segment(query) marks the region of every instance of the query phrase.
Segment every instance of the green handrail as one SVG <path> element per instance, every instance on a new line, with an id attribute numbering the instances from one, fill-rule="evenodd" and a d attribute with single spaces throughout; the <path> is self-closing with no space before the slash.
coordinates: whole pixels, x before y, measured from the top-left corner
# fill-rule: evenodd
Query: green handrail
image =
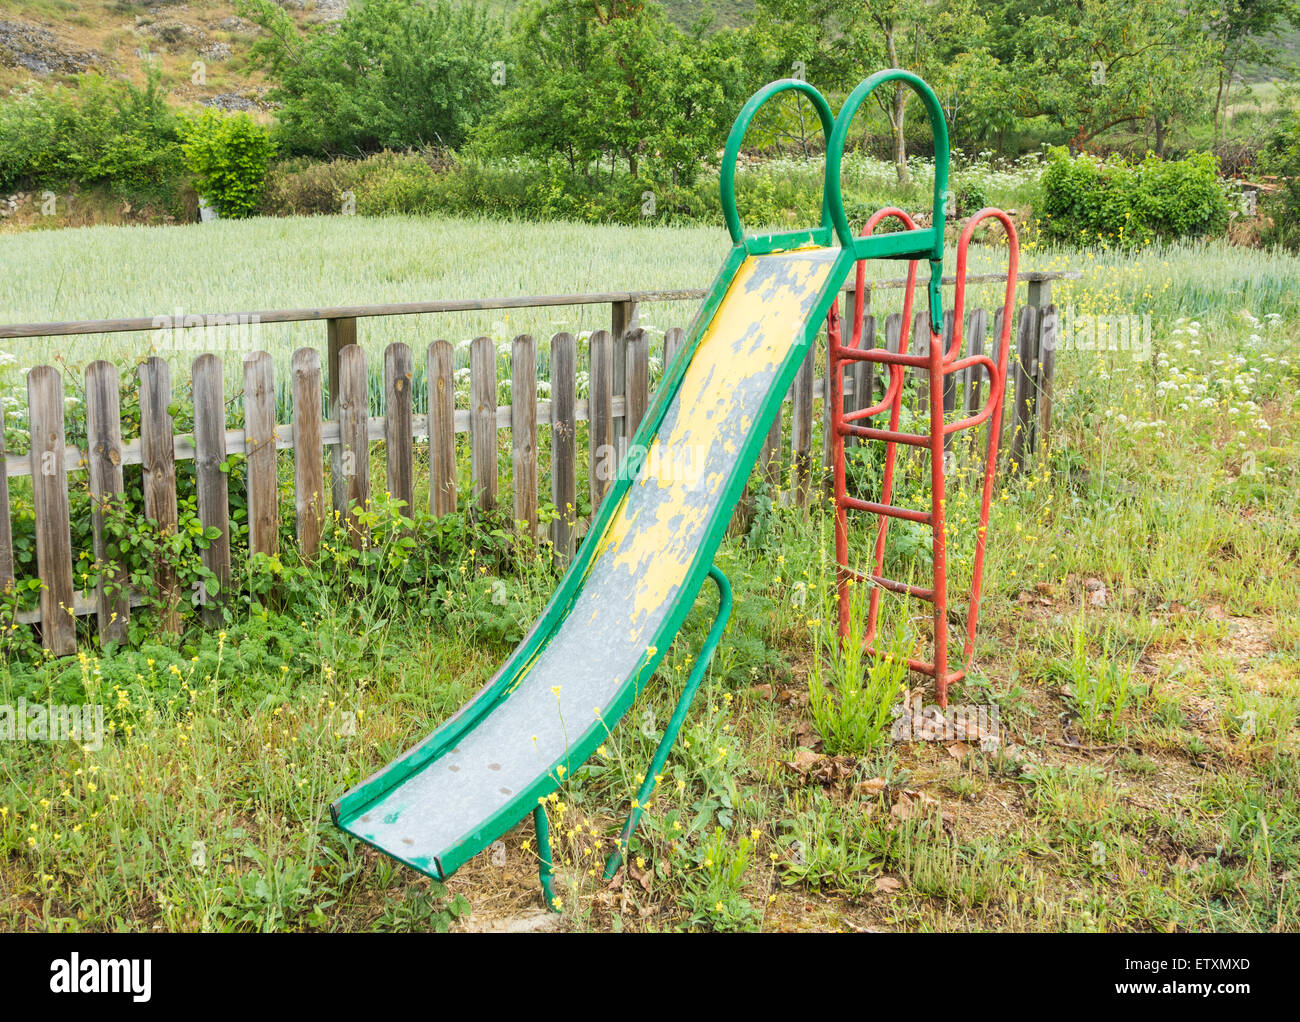
<path id="1" fill-rule="evenodd" d="M 937 98 L 926 82 L 913 73 L 897 67 L 877 72 L 862 82 L 851 92 L 838 114 L 828 140 L 824 194 L 830 202 L 830 211 L 836 233 L 844 247 L 852 249 L 857 259 L 926 257 L 930 260 L 931 276 L 929 289 L 931 328 L 936 334 L 942 330 L 941 283 L 949 167 L 949 141 L 945 116 Z M 841 175 L 844 148 L 851 123 L 862 103 L 879 87 L 887 82 L 899 82 L 910 86 L 920 97 L 926 109 L 931 128 L 935 154 L 935 170 L 931 227 L 854 239 L 843 206 Z"/>
<path id="2" fill-rule="evenodd" d="M 950 154 L 946 120 L 937 97 L 925 81 L 910 71 L 894 68 L 879 71 L 860 83 L 850 94 L 833 120 L 828 102 L 815 87 L 800 79 L 782 79 L 762 87 L 744 104 L 729 133 L 720 170 L 720 193 L 724 218 L 733 244 L 753 254 L 772 250 L 771 245 L 805 244 L 809 239 L 807 232 L 791 232 L 747 242 L 735 203 L 735 166 L 745 134 L 758 110 L 772 97 L 784 91 L 796 91 L 808 96 L 817 111 L 827 142 L 821 228 L 811 236 L 816 243 L 829 244 L 832 233 L 842 248 L 858 259 L 886 258 L 899 259 L 928 258 L 931 270 L 929 289 L 931 329 L 938 334 L 942 329 L 941 285 Z M 878 87 L 891 81 L 907 85 L 919 95 L 927 111 L 935 150 L 935 169 L 932 222 L 929 227 L 855 239 L 843 205 L 841 175 L 844 150 L 852 120 L 863 103 Z"/>
<path id="3" fill-rule="evenodd" d="M 745 236 L 736 207 L 735 188 L 735 164 L 745 135 L 755 114 L 772 97 L 783 91 L 798 91 L 808 96 L 817 112 L 828 144 L 834 122 L 829 103 L 815 87 L 800 79 L 787 78 L 770 83 L 756 92 L 745 104 L 734 122 L 728 137 L 720 170 L 720 189 L 722 210 L 733 244 L 743 244 Z M 833 216 L 829 195 L 824 192 L 821 225 L 829 233 Z M 847 229 L 840 239 L 842 245 L 852 244 Z"/>

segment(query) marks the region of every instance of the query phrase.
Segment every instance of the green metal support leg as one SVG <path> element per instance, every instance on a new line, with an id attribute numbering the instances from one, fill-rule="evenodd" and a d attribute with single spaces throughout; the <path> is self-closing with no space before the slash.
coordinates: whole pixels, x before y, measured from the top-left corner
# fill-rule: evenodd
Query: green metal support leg
<path id="1" fill-rule="evenodd" d="M 610 880 L 617 871 L 642 812 L 656 785 L 656 778 L 662 770 L 729 619 L 732 607 L 732 591 L 725 574 L 715 566 L 711 566 L 709 576 L 718 588 L 719 602 L 714 621 L 651 763 L 619 840 L 618 845 L 607 861 L 604 874 L 606 880 Z"/>
<path id="2" fill-rule="evenodd" d="M 559 913 L 560 909 L 553 887 L 553 863 L 548 821 L 544 805 L 539 804 L 534 811 L 534 817 L 539 857 L 539 878 L 543 893 L 545 905 L 551 911 Z"/>
<path id="3" fill-rule="evenodd" d="M 663 768 L 729 619 L 732 607 L 732 594 L 729 582 L 721 570 L 712 565 L 708 574 L 718 587 L 719 603 L 715 618 L 655 754 L 619 840 L 618 848 L 608 859 L 605 868 L 605 879 L 611 879 L 622 861 L 622 851 L 626 848 L 644 807 L 654 790 L 656 777 Z M 560 912 L 553 886 L 553 862 L 548 821 L 544 805 L 540 804 L 533 811 L 539 858 L 539 878 L 547 909 Z"/>

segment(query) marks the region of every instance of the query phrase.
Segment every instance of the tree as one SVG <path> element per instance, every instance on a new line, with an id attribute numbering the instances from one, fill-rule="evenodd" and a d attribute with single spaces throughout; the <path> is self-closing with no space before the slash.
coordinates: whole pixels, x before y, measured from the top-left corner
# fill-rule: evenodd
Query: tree
<path id="1" fill-rule="evenodd" d="M 950 64 L 946 87 L 940 93 L 948 117 L 951 142 L 955 148 L 996 140 L 1000 152 L 1007 131 L 1011 130 L 1020 122 L 1014 104 L 1008 102 L 1012 73 L 982 43 L 972 50 L 954 55 Z"/>
<path id="2" fill-rule="evenodd" d="M 281 138 L 286 148 L 300 152 L 346 153 L 434 145 L 458 147 L 495 99 L 490 54 L 500 46 L 501 28 L 481 9 L 440 0 L 360 0 L 336 26 L 320 25 L 300 33 L 292 19 L 272 0 L 239 0 L 237 10 L 261 26 L 265 33 L 252 50 L 255 62 L 266 69 L 275 84 L 270 96 L 281 104 L 278 116 Z"/>
<path id="3" fill-rule="evenodd" d="M 501 108 L 476 136 L 476 143 L 493 152 L 520 152 L 544 158 L 557 156 L 591 176 L 608 160 L 611 174 L 620 159 L 633 177 L 692 181 L 702 158 L 724 136 L 745 82 L 735 36 L 727 33 L 705 39 L 687 37 L 668 21 L 660 4 L 623 0 L 601 3 L 588 0 L 545 0 L 526 9 L 512 34 L 512 53 Z"/>
<path id="4" fill-rule="evenodd" d="M 1009 101 L 1022 118 L 1044 117 L 1071 134 L 1073 147 L 1080 148 L 1107 130 L 1154 120 L 1160 146 L 1171 121 L 1189 116 L 1201 101 L 1209 55 L 1203 24 L 1183 0 L 1005 0 L 984 5 L 989 13 L 988 43 L 992 54 L 1011 70 Z"/>
<path id="5" fill-rule="evenodd" d="M 199 195 L 213 204 L 222 216 L 234 218 L 253 216 L 257 211 L 265 184 L 267 170 L 275 149 L 268 130 L 246 114 L 227 115 L 208 109 L 187 123 L 184 131 L 183 150 L 187 168 L 195 175 L 195 187 Z"/>
<path id="6" fill-rule="evenodd" d="M 1220 138 L 1228 106 L 1228 99 L 1242 65 L 1252 63 L 1268 67 L 1278 66 L 1280 48 L 1267 42 L 1266 37 L 1289 25 L 1300 25 L 1300 3 L 1295 0 L 1217 0 L 1207 3 L 1203 1 L 1206 21 L 1214 41 L 1217 70 L 1213 118 L 1216 141 Z"/>
<path id="7" fill-rule="evenodd" d="M 984 23 L 975 4 L 969 0 L 944 0 L 934 3 L 923 0 L 866 0 L 863 6 L 883 45 L 887 65 L 913 71 L 940 93 L 957 91 L 953 84 L 962 80 L 954 74 L 956 58 L 977 40 Z M 889 120 L 892 136 L 892 155 L 899 184 L 908 184 L 906 133 L 908 104 L 917 95 L 910 87 L 898 83 L 890 93 L 877 92 L 874 98 Z"/>

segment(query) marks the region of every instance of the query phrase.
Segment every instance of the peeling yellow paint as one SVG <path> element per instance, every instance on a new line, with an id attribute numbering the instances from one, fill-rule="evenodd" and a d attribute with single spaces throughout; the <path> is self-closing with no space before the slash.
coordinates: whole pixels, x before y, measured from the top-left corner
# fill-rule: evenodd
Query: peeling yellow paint
<path id="1" fill-rule="evenodd" d="M 781 256 L 750 257 L 742 264 L 687 367 L 680 389 L 680 413 L 668 432 L 656 436 L 645 459 L 655 470 L 638 477 L 634 486 L 652 486 L 666 493 L 650 522 L 628 514 L 626 499 L 605 534 L 598 557 L 613 556 L 615 566 L 628 569 L 634 581 L 632 629 L 635 634 L 685 578 L 697 545 L 688 537 L 716 511 L 716 496 L 726 484 L 727 474 L 715 472 L 701 480 L 679 470 L 691 449 L 720 443 L 728 455 L 737 452 L 734 441 L 719 439 L 718 425 L 735 415 L 735 396 L 740 384 L 757 372 L 773 372 L 803 335 L 805 321 L 804 304 L 810 291 L 820 290 L 830 275 L 831 262 L 818 259 L 800 260 L 787 253 Z M 764 258 L 782 259 L 790 272 L 756 281 L 755 273 Z M 740 424 L 745 433 L 753 423 L 747 415 Z M 706 459 L 699 454 L 692 462 L 701 466 Z"/>
<path id="2" fill-rule="evenodd" d="M 708 459 L 704 449 L 718 443 L 729 456 L 737 451 L 734 441 L 720 439 L 719 425 L 734 415 L 738 386 L 757 372 L 772 372 L 801 338 L 805 324 L 803 305 L 810 292 L 822 289 L 833 265 L 825 259 L 798 260 L 790 257 L 817 249 L 806 247 L 790 252 L 745 259 L 695 350 L 680 386 L 680 412 L 668 433 L 659 433 L 652 442 L 633 486 L 654 487 L 668 495 L 657 507 L 653 522 L 628 513 L 630 489 L 625 493 L 585 573 L 583 583 L 603 557 L 613 557 L 613 566 L 628 568 L 634 584 L 629 642 L 647 642 L 646 625 L 652 614 L 685 579 L 696 549 L 695 533 L 716 509 L 717 495 L 726 484 L 727 474 L 715 471 L 700 479 L 697 472 Z M 785 278 L 754 279 L 761 259 L 781 259 L 786 265 Z M 536 654 L 506 690 L 513 693 L 535 664 Z M 753 421 L 748 414 L 740 420 L 741 432 L 747 436 Z M 595 623 L 597 609 L 588 621 Z"/>

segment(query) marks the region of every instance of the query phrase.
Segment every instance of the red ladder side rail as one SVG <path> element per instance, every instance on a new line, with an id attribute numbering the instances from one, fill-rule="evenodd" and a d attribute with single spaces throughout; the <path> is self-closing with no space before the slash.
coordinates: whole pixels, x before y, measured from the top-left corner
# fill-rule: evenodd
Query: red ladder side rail
<path id="1" fill-rule="evenodd" d="M 835 534 L 840 641 L 848 639 L 851 595 L 848 556 L 847 511 L 849 507 L 846 483 L 843 399 L 843 354 L 837 308 L 833 307 L 828 323 L 828 375 L 831 385 L 834 482 L 836 507 Z M 904 373 L 902 365 L 889 361 L 889 380 L 884 401 L 868 410 L 877 415 L 887 407 L 890 411 L 890 433 L 898 433 Z M 865 304 L 865 261 L 858 261 L 856 271 L 851 349 L 861 350 Z M 918 261 L 909 261 L 898 353 L 905 356 L 909 340 Z M 905 211 L 895 207 L 888 207 L 875 212 L 863 227 L 862 236 L 868 236 L 880 222 L 894 217 L 908 230 L 915 228 L 915 223 Z M 882 436 L 887 442 L 880 506 L 890 506 L 897 443 Z M 874 576 L 882 576 L 889 514 L 880 514 L 876 539 Z M 868 635 L 865 641 L 869 644 L 874 635 L 880 589 L 874 586 L 870 592 Z"/>
<path id="2" fill-rule="evenodd" d="M 961 322 L 964 317 L 967 252 L 975 227 L 985 219 L 996 219 L 1001 223 L 1007 236 L 1008 252 L 1008 272 L 996 371 L 989 374 L 997 391 L 996 398 L 991 391 L 987 407 L 989 424 L 981 499 L 981 510 L 973 562 L 972 589 L 969 603 L 966 640 L 963 649 L 963 662 L 968 665 L 972 657 L 981 598 L 984 560 L 986 551 L 988 522 L 995 479 L 1013 314 L 1019 262 L 1018 236 L 1014 223 L 1004 211 L 987 208 L 975 213 L 963 231 L 958 244 L 954 306 L 954 341 L 945 357 L 951 359 L 961 348 Z"/>
<path id="3" fill-rule="evenodd" d="M 882 589 L 931 601 L 933 615 L 934 661 L 906 660 L 910 669 L 934 677 L 940 705 L 946 705 L 948 685 L 963 678 L 973 652 L 1001 419 L 1018 262 L 1018 240 L 1012 220 L 1000 210 L 983 209 L 968 221 L 958 242 L 953 337 L 945 351 L 939 334 L 932 333 L 928 352 L 922 355 L 907 354 L 910 329 L 900 331 L 899 352 L 861 348 L 865 302 L 865 263 L 858 263 L 851 343 L 843 346 L 838 310 L 833 307 L 828 319 L 830 391 L 836 512 L 835 531 L 840 640 L 849 638 L 851 586 L 854 582 L 871 583 L 864 648 L 873 653 Z M 944 446 L 947 436 L 979 425 L 990 423 L 962 668 L 948 671 L 947 589 Z M 990 218 L 1000 220 L 1008 236 L 1009 267 L 997 364 L 984 355 L 957 357 L 963 345 L 966 268 L 969 243 L 978 224 Z M 889 579 L 883 575 L 888 523 L 892 517 L 930 524 L 932 536 L 932 586 L 927 588 Z M 890 504 L 897 447 L 899 443 L 929 450 L 931 470 L 931 511 L 923 512 Z M 886 455 L 879 502 L 867 501 L 847 494 L 844 442 L 848 436 L 885 442 Z M 977 413 L 946 424 L 942 396 L 944 377 L 978 365 L 990 376 L 989 398 Z M 870 361 L 889 366 L 889 384 L 881 402 L 845 415 L 843 408 L 843 367 L 848 361 Z M 899 427 L 905 367 L 925 368 L 928 377 L 930 426 L 928 434 L 901 433 Z M 878 515 L 873 572 L 861 573 L 848 566 L 847 512 L 851 509 Z M 865 237 L 884 219 L 893 217 L 910 230 L 915 224 L 904 211 L 891 207 L 876 212 L 862 228 Z M 911 324 L 917 262 L 909 265 L 902 323 Z M 857 425 L 889 409 L 889 429 Z"/>

